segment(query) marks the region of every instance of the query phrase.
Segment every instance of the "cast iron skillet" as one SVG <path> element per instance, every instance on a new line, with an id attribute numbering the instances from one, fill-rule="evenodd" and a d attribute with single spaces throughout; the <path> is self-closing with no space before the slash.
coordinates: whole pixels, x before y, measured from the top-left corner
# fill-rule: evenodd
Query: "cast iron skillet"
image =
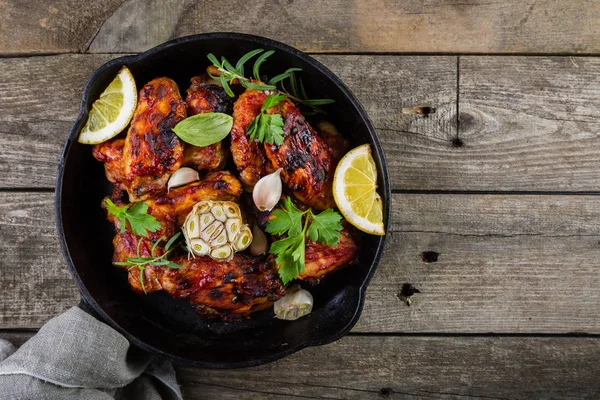
<path id="1" fill-rule="evenodd" d="M 378 169 L 380 194 L 383 198 L 385 227 L 389 227 L 390 188 L 384 155 L 374 129 L 363 108 L 342 82 L 328 69 L 308 55 L 284 44 L 261 37 L 230 33 L 210 33 L 173 40 L 138 55 L 123 57 L 107 62 L 94 73 L 86 85 L 79 114 L 64 148 L 58 172 L 55 201 L 57 227 L 64 256 L 85 303 L 104 320 L 138 347 L 180 363 L 210 368 L 231 368 L 257 365 L 281 358 L 308 346 L 323 345 L 339 339 L 353 327 L 361 313 L 365 290 L 379 260 L 384 246 L 385 238 L 365 235 L 361 248 L 359 264 L 339 271 L 311 290 L 314 297 L 314 311 L 308 316 L 292 322 L 274 319 L 271 310 L 256 313 L 248 320 L 229 324 L 203 321 L 192 311 L 188 303 L 173 299 L 164 293 L 137 295 L 128 288 L 126 272 L 111 265 L 113 230 L 99 205 L 103 197 L 110 193 L 111 188 L 104 175 L 103 165 L 91 156 L 92 146 L 79 144 L 76 139 L 87 118 L 91 105 L 117 73 L 123 64 L 129 67 L 139 88 L 155 77 L 166 76 L 174 79 L 184 94 L 192 77 L 204 71 L 208 65 L 207 52 L 233 60 L 255 48 L 272 49 L 276 51 L 261 69 L 261 73 L 275 75 L 290 67 L 301 67 L 307 91 L 313 98 L 333 98 L 337 103 L 327 107 L 328 117 L 354 145 L 370 143 Z"/>

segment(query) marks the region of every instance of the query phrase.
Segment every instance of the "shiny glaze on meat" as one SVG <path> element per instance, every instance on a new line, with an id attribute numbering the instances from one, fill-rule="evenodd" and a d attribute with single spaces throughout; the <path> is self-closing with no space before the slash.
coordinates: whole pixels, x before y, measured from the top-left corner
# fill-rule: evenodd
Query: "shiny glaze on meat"
<path id="1" fill-rule="evenodd" d="M 247 89 L 234 104 L 233 119 L 233 125 L 231 133 L 231 150 L 234 162 L 237 167 L 240 177 L 246 190 L 251 191 L 258 180 L 265 175 L 273 170 L 269 164 L 265 154 L 263 145 L 255 140 L 250 141 L 247 131 L 247 127 L 255 117 L 259 114 L 266 97 L 265 92 Z"/>
<path id="2" fill-rule="evenodd" d="M 186 99 L 188 116 L 196 115 L 201 113 L 216 112 L 230 114 L 232 113 L 233 99 L 229 97 L 222 87 L 216 85 L 214 81 L 209 78 L 207 74 L 191 78 L 191 85 L 188 89 Z M 185 144 L 185 147 L 182 165 L 195 168 L 200 171 L 204 170 L 215 171 L 222 169 L 224 166 L 229 152 L 222 141 L 208 146 L 201 147 Z"/>
<path id="3" fill-rule="evenodd" d="M 180 95 L 178 87 L 172 79 L 162 77 L 152 80 L 140 90 L 138 103 L 125 142 L 123 151 L 124 175 L 129 181 L 128 193 L 131 201 L 147 198 L 151 194 L 164 190 L 171 174 L 179 168 L 183 159 L 184 145 L 171 130 L 180 121 L 186 118 L 186 105 Z"/>
<path id="4" fill-rule="evenodd" d="M 319 243 L 308 241 L 305 250 L 305 272 L 299 276 L 299 279 L 309 282 L 316 285 L 322 278 L 343 266 L 356 263 L 358 254 L 358 247 L 351 235 L 347 230 L 343 230 L 341 238 L 337 247 L 329 246 Z"/>
<path id="5" fill-rule="evenodd" d="M 277 272 L 276 266 L 272 258 L 254 257 L 238 254 L 229 262 L 218 262 L 207 256 L 192 258 L 185 256 L 174 257 L 172 261 L 186 267 L 181 270 L 167 270 L 160 276 L 160 284 L 170 295 L 176 298 L 187 299 L 199 313 L 211 317 L 217 317 L 226 321 L 234 320 L 249 313 L 267 308 L 284 294 L 284 289 Z"/>
<path id="6" fill-rule="evenodd" d="M 94 145 L 92 153 L 95 158 L 99 161 L 104 162 L 105 174 L 107 178 L 117 189 L 127 191 L 131 180 L 125 175 L 123 160 L 123 150 L 125 143 L 125 139 L 121 138 L 118 138 Z"/>
<path id="7" fill-rule="evenodd" d="M 296 197 L 304 203 L 316 209 L 321 210 L 335 206 L 332 193 L 332 180 L 335 166 L 332 151 L 319 134 L 309 125 L 304 117 L 293 103 L 286 99 L 270 109 L 268 113 L 277 113 L 281 115 L 284 121 L 284 141 L 281 146 L 265 144 L 266 154 L 275 169 L 283 168 L 281 175 L 283 182 L 291 189 Z"/>

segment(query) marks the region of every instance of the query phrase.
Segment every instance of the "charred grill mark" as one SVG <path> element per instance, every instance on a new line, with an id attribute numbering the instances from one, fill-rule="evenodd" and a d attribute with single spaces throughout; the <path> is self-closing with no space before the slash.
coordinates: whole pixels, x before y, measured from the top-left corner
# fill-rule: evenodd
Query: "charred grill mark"
<path id="1" fill-rule="evenodd" d="M 223 294 L 219 288 L 215 288 L 211 290 L 210 290 L 208 294 L 209 298 L 213 300 L 219 300 L 222 298 Z"/>
<path id="2" fill-rule="evenodd" d="M 215 188 L 219 190 L 223 189 L 227 187 L 227 182 L 223 181 L 224 180 L 220 180 L 215 183 Z"/>

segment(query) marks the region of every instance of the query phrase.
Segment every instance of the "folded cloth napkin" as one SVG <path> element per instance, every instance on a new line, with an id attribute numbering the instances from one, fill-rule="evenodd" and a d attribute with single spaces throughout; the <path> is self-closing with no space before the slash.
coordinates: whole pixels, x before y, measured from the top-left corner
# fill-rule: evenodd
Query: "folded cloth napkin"
<path id="1" fill-rule="evenodd" d="M 87 399 L 92 400 L 121 399 L 182 400 L 182 395 L 176 381 L 173 366 L 168 362 L 154 357 L 131 345 L 124 336 L 76 306 L 64 313 L 50 320 L 30 339 L 17 350 L 8 341 L 0 339 L 0 399 Z"/>

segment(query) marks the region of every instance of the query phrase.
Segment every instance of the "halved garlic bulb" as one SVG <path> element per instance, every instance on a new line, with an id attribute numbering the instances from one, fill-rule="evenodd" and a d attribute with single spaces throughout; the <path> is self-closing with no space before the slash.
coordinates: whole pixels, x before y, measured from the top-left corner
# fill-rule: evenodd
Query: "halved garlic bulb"
<path id="1" fill-rule="evenodd" d="M 282 170 L 281 168 L 273 173 L 265 176 L 258 181 L 254 187 L 253 192 L 253 200 L 257 208 L 261 211 L 271 211 L 277 204 L 281 198 L 282 188 L 282 184 L 280 174 Z"/>
<path id="2" fill-rule="evenodd" d="M 278 319 L 289 320 L 295 320 L 303 316 L 308 314 L 312 311 L 313 303 L 313 297 L 308 291 L 303 289 L 298 285 L 294 285 L 286 290 L 286 294 L 274 303 L 274 311 L 275 315 Z"/>
<path id="3" fill-rule="evenodd" d="M 182 186 L 195 181 L 199 181 L 199 175 L 197 171 L 191 168 L 186 167 L 182 167 L 177 170 L 170 178 L 167 185 L 168 192 L 172 188 Z"/>
<path id="4" fill-rule="evenodd" d="M 186 218 L 182 228 L 190 254 L 201 256 L 207 255 L 218 261 L 228 261 L 232 259 L 235 252 L 241 251 L 247 248 L 253 240 L 252 233 L 248 225 L 244 224 L 242 218 L 239 206 L 235 203 L 226 201 L 201 201 L 196 203 Z"/>

